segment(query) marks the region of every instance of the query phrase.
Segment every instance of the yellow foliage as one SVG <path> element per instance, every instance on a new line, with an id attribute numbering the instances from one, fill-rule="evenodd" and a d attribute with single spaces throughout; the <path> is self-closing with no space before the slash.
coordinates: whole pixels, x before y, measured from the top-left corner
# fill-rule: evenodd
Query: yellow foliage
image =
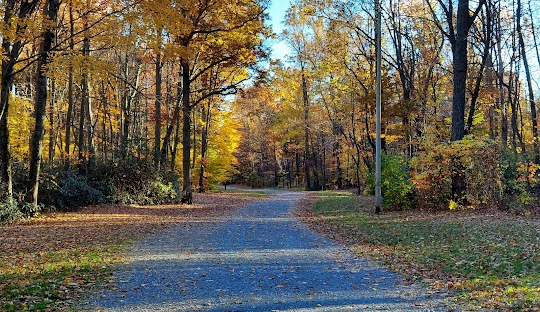
<path id="1" fill-rule="evenodd" d="M 446 144 L 435 144 L 425 147 L 425 151 L 421 153 L 411 161 L 411 166 L 414 170 L 412 180 L 416 187 L 418 192 L 420 205 L 434 207 L 443 207 L 448 203 L 447 208 L 454 209 L 459 207 L 458 203 L 453 203 L 454 198 L 451 198 L 451 185 L 452 173 L 457 170 L 463 171 L 466 192 L 462 200 L 472 207 L 482 205 L 497 205 L 502 195 L 502 170 L 499 165 L 500 150 L 498 143 L 482 138 L 467 136 L 462 140 Z"/>
<path id="2" fill-rule="evenodd" d="M 235 168 L 233 166 L 238 162 L 234 154 L 239 146 L 240 136 L 238 129 L 239 125 L 231 118 L 231 112 L 220 112 L 216 119 L 212 125 L 212 130 L 209 136 L 209 148 L 207 160 L 207 172 L 206 176 L 210 184 L 214 184 L 218 182 L 225 182 L 230 176 L 236 172 Z"/>
<path id="3" fill-rule="evenodd" d="M 458 208 L 459 204 L 452 200 L 450 200 L 449 203 L 449 210 L 456 210 Z"/>
<path id="4" fill-rule="evenodd" d="M 15 96 L 10 98 L 9 117 L 9 123 L 8 125 L 10 133 L 10 142 L 12 157 L 16 160 L 21 161 L 29 156 L 29 142 L 32 129 L 30 126 L 34 124 L 34 120 L 31 115 L 33 110 L 33 105 L 28 100 Z"/>
<path id="5" fill-rule="evenodd" d="M 536 178 L 536 174 L 540 168 L 540 165 L 534 163 L 530 161 L 525 161 L 527 162 L 518 162 L 518 166 L 517 170 L 518 174 L 517 182 L 524 182 L 535 183 L 539 180 Z"/>

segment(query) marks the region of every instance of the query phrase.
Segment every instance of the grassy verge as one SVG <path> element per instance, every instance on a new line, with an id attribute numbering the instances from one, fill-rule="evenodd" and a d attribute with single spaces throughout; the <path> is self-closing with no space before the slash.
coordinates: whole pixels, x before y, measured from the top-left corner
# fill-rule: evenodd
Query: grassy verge
<path id="1" fill-rule="evenodd" d="M 344 193 L 324 192 L 312 196 L 312 206 L 303 208 L 301 214 L 314 228 L 354 245 L 359 254 L 385 264 L 411 278 L 424 282 L 437 289 L 454 292 L 460 302 L 472 310 L 481 309 L 501 309 L 538 311 L 540 304 L 540 220 L 508 216 L 498 212 L 438 213 L 408 212 L 389 212 L 379 216 L 372 214 L 373 202 L 372 198 L 352 196 Z"/>
<path id="2" fill-rule="evenodd" d="M 3 258 L 9 264 L 1 263 L 0 279 L 1 311 L 44 311 L 61 310 L 69 307 L 86 291 L 93 286 L 106 282 L 112 265 L 118 262 L 123 249 L 122 244 L 110 244 L 106 246 L 81 248 L 73 248 L 56 251 L 39 252 L 32 255 L 19 255 L 10 259 Z"/>
<path id="3" fill-rule="evenodd" d="M 129 244 L 135 240 L 163 227 L 184 222 L 189 219 L 213 218 L 226 215 L 256 199 L 240 194 L 195 194 L 195 205 L 133 206 L 107 205 L 85 208 L 78 212 L 48 214 L 43 217 L 0 227 L 0 311 L 48 311 L 71 310 L 78 300 L 93 288 L 106 286 L 111 272 L 115 265 L 121 262 Z"/>
<path id="4" fill-rule="evenodd" d="M 216 192 L 214 193 L 227 194 L 236 194 L 243 195 L 248 197 L 261 198 L 271 196 L 263 191 L 255 190 L 245 189 L 228 188 L 227 190 L 221 189 L 213 192 Z"/>

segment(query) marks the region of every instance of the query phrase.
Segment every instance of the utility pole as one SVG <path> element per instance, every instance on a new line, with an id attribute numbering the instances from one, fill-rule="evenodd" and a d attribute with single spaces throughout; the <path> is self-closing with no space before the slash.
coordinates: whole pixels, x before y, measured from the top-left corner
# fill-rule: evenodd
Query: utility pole
<path id="1" fill-rule="evenodd" d="M 380 0 L 375 0 L 376 22 L 376 158 L 375 181 L 376 182 L 375 189 L 375 213 L 380 215 L 381 211 L 382 202 L 381 185 L 381 63 L 382 59 L 381 54 L 381 5 Z"/>

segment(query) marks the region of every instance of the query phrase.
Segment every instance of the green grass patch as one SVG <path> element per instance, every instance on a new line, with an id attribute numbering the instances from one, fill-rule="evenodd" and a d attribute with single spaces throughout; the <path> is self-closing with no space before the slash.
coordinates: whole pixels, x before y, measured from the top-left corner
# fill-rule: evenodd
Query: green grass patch
<path id="1" fill-rule="evenodd" d="M 271 196 L 270 194 L 264 192 L 264 191 L 255 190 L 251 190 L 245 189 L 247 190 L 239 189 L 229 189 L 225 190 L 222 189 L 215 191 L 212 192 L 225 194 L 229 193 L 230 194 L 238 194 L 254 198 L 261 198 Z"/>
<path id="2" fill-rule="evenodd" d="M 0 292 L 3 296 L 0 300 L 0 311 L 30 311 L 59 310 L 66 306 L 71 306 L 75 300 L 91 287 L 104 282 L 107 278 L 113 265 L 120 261 L 120 256 L 125 246 L 119 243 L 105 246 L 89 247 L 85 249 L 76 248 L 54 251 L 42 252 L 35 254 L 18 255 L 19 259 L 15 259 L 12 265 L 3 266 L 0 276 Z"/>
<path id="3" fill-rule="evenodd" d="M 335 195 L 323 193 L 319 195 L 313 211 L 322 223 L 358 243 L 358 253 L 379 261 L 413 278 L 418 279 L 435 287 L 449 289 L 456 292 L 459 298 L 472 309 L 505 309 L 526 310 L 540 307 L 540 224 L 538 220 L 504 215 L 500 213 L 490 214 L 484 212 L 462 213 L 444 213 L 428 214 L 417 211 L 407 212 L 391 212 L 380 215 L 372 214 L 373 202 L 371 198 L 353 196 L 341 193 Z"/>

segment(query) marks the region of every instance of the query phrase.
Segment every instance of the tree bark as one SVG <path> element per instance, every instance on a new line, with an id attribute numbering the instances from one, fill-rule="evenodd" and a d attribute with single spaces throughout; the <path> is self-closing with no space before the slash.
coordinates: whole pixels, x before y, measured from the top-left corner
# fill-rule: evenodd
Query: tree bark
<path id="1" fill-rule="evenodd" d="M 91 174 L 96 164 L 96 149 L 94 139 L 94 135 L 95 131 L 94 126 L 94 118 L 90 96 L 90 83 L 89 74 L 86 70 L 82 76 L 82 103 L 85 107 L 86 115 L 87 146 L 89 155 L 88 156 L 88 161 L 86 171 L 86 175 Z M 83 42 L 83 56 L 90 57 L 90 39 L 86 37 Z"/>
<path id="2" fill-rule="evenodd" d="M 129 78 L 128 66 L 129 68 L 128 60 L 128 56 L 126 52 L 123 67 L 124 65 L 124 74 L 126 81 L 124 86 L 122 102 L 122 113 L 123 119 L 121 135 L 121 157 L 124 161 L 127 157 L 130 137 L 129 136 L 129 132 L 131 120 L 131 106 L 130 93 L 127 81 Z"/>
<path id="3" fill-rule="evenodd" d="M 179 121 L 180 117 L 180 113 L 182 101 L 183 91 L 182 69 L 180 69 L 180 78 L 178 82 L 177 89 L 177 97 L 173 111 L 172 121 L 168 124 L 166 128 L 167 128 L 166 133 L 163 139 L 163 142 L 161 150 L 161 159 L 160 161 L 162 164 L 166 162 L 167 158 L 167 151 L 170 146 L 172 134 Z M 175 164 L 175 159 L 170 166 L 174 172 Z"/>
<path id="4" fill-rule="evenodd" d="M 202 114 L 205 121 L 205 125 L 202 130 L 201 137 L 201 158 L 199 180 L 198 184 L 199 188 L 199 192 L 205 192 L 207 187 L 206 182 L 205 171 L 207 163 L 208 136 L 210 127 L 211 117 L 212 99 L 209 99 L 206 109 L 202 108 Z"/>
<path id="5" fill-rule="evenodd" d="M 521 20 L 521 0 L 517 0 L 517 18 L 516 25 L 521 55 L 524 67 L 528 89 L 528 99 L 530 106 L 532 126 L 533 141 L 534 161 L 538 165 L 540 162 L 540 151 L 538 139 L 538 124 L 536 107 L 534 98 L 534 94 L 530 70 L 527 57 L 525 44 L 522 31 Z"/>
<path id="6" fill-rule="evenodd" d="M 56 86 L 54 78 L 51 82 L 50 98 L 49 119 L 49 143 L 48 160 L 51 164 L 54 160 L 55 152 L 55 148 L 57 135 L 54 129 L 55 124 L 54 121 L 55 99 L 55 92 Z"/>
<path id="7" fill-rule="evenodd" d="M 162 125 L 161 116 L 162 84 L 162 69 L 161 52 L 158 51 L 155 66 L 156 77 L 155 78 L 156 87 L 155 94 L 155 128 L 154 135 L 155 139 L 154 154 L 154 163 L 160 168 L 161 152 L 160 146 L 161 134 L 161 129 Z"/>
<path id="8" fill-rule="evenodd" d="M 305 76 L 304 70 L 302 67 L 302 88 L 304 111 L 304 142 L 305 146 L 304 153 L 304 161 L 305 175 L 306 187 L 305 185 L 306 190 L 310 190 L 311 186 L 310 173 L 310 163 L 309 140 L 309 103 L 307 85 L 307 80 Z"/>
<path id="9" fill-rule="evenodd" d="M 8 59 L 2 60 L 1 84 L 0 97 L 0 104 L 2 108 L 2 112 L 0 118 L 0 162 L 1 166 L 0 185 L 0 199 L 11 199 L 13 195 L 12 184 L 11 151 L 10 151 L 8 122 L 9 102 L 9 94 L 13 84 L 13 69 L 15 61 L 14 57 L 11 54 Z M 3 42 L 4 50 L 9 47 L 9 43 Z"/>
<path id="10" fill-rule="evenodd" d="M 109 111 L 106 94 L 105 87 L 105 83 L 103 80 L 101 83 L 100 90 L 100 94 L 101 102 L 103 110 L 102 131 L 103 133 L 103 146 L 102 150 L 103 156 L 103 161 L 107 162 L 108 160 L 108 146 L 107 123 L 108 119 L 112 124 L 112 117 Z M 110 136 L 112 136 L 113 132 L 111 130 L 110 132 Z"/>
<path id="11" fill-rule="evenodd" d="M 40 57 L 37 64 L 36 85 L 35 112 L 35 127 L 31 142 L 29 178 L 27 189 L 31 195 L 25 199 L 37 207 L 38 202 L 38 195 L 40 168 L 42 159 L 43 141 L 45 130 L 45 120 L 47 101 L 47 78 L 45 74 L 46 66 L 50 60 L 49 56 L 54 38 L 54 32 L 50 29 L 46 29 L 43 35 L 43 40 L 40 47 Z M 58 10 L 59 4 L 58 0 L 47 0 L 44 9 L 44 16 L 45 22 L 49 21 L 56 22 L 56 18 Z"/>
<path id="12" fill-rule="evenodd" d="M 10 60 L 2 60 L 2 82 L 0 100 L 2 107 L 4 111 L 0 119 L 0 163 L 1 167 L 0 178 L 0 200 L 9 200 L 13 197 L 12 180 L 11 155 L 9 141 L 8 117 L 9 103 L 9 91 L 13 83 L 13 78 L 9 66 Z"/>
<path id="13" fill-rule="evenodd" d="M 452 113 L 452 124 L 451 141 L 461 140 L 464 136 L 465 132 L 465 127 L 464 116 L 466 100 L 466 84 L 468 64 L 467 50 L 468 44 L 468 35 L 470 27 L 472 23 L 469 13 L 469 0 L 459 0 L 458 7 L 456 27 L 456 31 L 452 46 L 453 74 L 453 90 Z"/>
<path id="14" fill-rule="evenodd" d="M 179 142 L 180 134 L 180 122 L 179 118 L 177 118 L 173 125 L 175 130 L 175 131 L 172 148 L 170 149 L 172 150 L 171 154 L 171 171 L 175 172 L 176 168 L 176 160 Z"/>
<path id="15" fill-rule="evenodd" d="M 0 200 L 11 200 L 13 196 L 12 179 L 11 154 L 10 148 L 8 123 L 9 117 L 9 95 L 13 86 L 15 65 L 24 45 L 21 39 L 11 39 L 2 36 L 2 46 L 4 53 L 1 62 L 0 87 L 1 85 L 0 96 Z M 25 19 L 37 6 L 39 0 L 25 1 L 20 2 L 13 0 L 4 0 L 4 13 L 3 22 L 7 25 L 13 23 L 14 16 L 20 20 Z M 19 34 L 24 26 L 20 22 L 16 27 L 16 34 Z M 19 3 L 18 11 L 17 13 L 14 6 Z"/>
<path id="16" fill-rule="evenodd" d="M 341 164 L 341 160 L 340 155 L 341 147 L 339 143 L 338 139 L 336 136 L 335 141 L 335 142 L 333 146 L 333 157 L 335 160 L 335 167 L 336 185 L 338 189 L 342 189 L 343 187 L 343 180 Z"/>
<path id="17" fill-rule="evenodd" d="M 502 36 L 501 15 L 500 17 L 501 9 L 501 4 L 499 1 L 498 5 L 497 16 L 497 35 L 496 41 L 498 61 L 497 69 L 499 92 L 499 99 L 501 114 L 500 126 L 501 128 L 501 143 L 503 148 L 506 149 L 508 141 L 508 129 L 507 106 L 507 102 L 505 101 L 504 82 L 504 74 L 505 72 L 503 62 L 502 53 L 502 49 L 501 40 Z"/>
<path id="18" fill-rule="evenodd" d="M 73 113 L 74 101 L 74 90 L 73 86 L 74 84 L 73 80 L 74 72 L 73 65 L 70 63 L 68 70 L 68 108 L 66 117 L 66 121 L 65 144 L 65 166 L 66 170 L 69 170 L 71 165 L 70 163 L 71 133 Z M 74 1 L 70 0 L 69 7 L 70 36 L 70 41 L 69 46 L 72 53 L 74 52 L 74 27 L 73 6 L 73 2 Z"/>
<path id="19" fill-rule="evenodd" d="M 192 110 L 192 119 L 191 117 L 192 123 L 192 138 L 191 142 L 192 150 L 191 163 L 191 167 L 192 173 L 195 168 L 196 163 L 197 145 L 197 115 L 197 110 L 193 109 Z"/>
<path id="20" fill-rule="evenodd" d="M 191 113 L 192 109 L 190 101 L 190 88 L 191 84 L 190 69 L 188 61 L 184 59 L 181 60 L 183 86 L 182 93 L 182 100 L 183 124 L 182 133 L 183 157 L 182 161 L 183 173 L 183 183 L 181 203 L 186 204 L 193 204 L 192 185 L 192 178 L 191 163 L 190 159 L 191 155 Z"/>

